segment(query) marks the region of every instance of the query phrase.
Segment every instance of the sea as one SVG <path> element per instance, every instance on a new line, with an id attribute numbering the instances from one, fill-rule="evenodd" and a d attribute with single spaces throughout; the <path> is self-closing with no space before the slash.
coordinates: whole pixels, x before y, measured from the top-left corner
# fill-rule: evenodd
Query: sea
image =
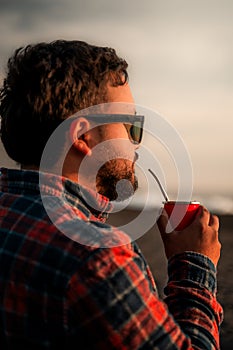
<path id="1" fill-rule="evenodd" d="M 233 215 L 233 194 L 224 194 L 220 193 L 218 194 L 202 194 L 194 195 L 192 199 L 199 202 L 207 208 L 211 213 L 218 215 Z M 150 199 L 145 199 L 145 196 L 141 195 L 136 196 L 127 204 L 125 204 L 125 208 L 129 210 L 139 210 L 139 211 L 143 209 L 145 205 L 145 201 L 147 200 L 146 208 L 149 210 L 157 209 L 163 206 L 163 199 L 159 199 L 156 197 L 157 193 Z M 121 203 L 114 203 L 115 208 L 120 211 L 121 208 L 124 208 L 124 205 Z M 171 199 L 176 199 L 174 195 Z M 157 200 L 153 200 L 154 197 Z"/>

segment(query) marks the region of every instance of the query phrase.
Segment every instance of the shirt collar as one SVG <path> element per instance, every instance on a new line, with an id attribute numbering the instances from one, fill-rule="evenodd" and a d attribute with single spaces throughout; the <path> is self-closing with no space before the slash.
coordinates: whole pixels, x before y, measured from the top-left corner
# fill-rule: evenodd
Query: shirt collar
<path id="1" fill-rule="evenodd" d="M 108 199 L 94 191 L 78 184 L 66 178 L 53 174 L 29 170 L 10 169 L 0 168 L 0 191 L 17 194 L 32 195 L 39 195 L 42 193 L 43 195 L 64 196 L 69 204 L 77 208 L 82 204 L 86 208 L 89 213 L 89 216 L 93 215 L 102 221 L 106 220 L 108 213 L 112 211 L 112 206 Z"/>

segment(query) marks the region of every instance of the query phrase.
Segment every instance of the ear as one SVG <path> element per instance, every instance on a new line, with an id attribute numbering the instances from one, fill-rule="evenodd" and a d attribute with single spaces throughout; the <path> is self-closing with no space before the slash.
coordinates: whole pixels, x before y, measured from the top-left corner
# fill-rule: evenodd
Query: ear
<path id="1" fill-rule="evenodd" d="M 86 155 L 90 156 L 92 152 L 88 142 L 88 137 L 85 135 L 90 128 L 90 124 L 88 120 L 82 117 L 75 119 L 71 124 L 70 129 L 70 136 L 72 143 L 73 147 L 78 151 L 84 155 Z"/>

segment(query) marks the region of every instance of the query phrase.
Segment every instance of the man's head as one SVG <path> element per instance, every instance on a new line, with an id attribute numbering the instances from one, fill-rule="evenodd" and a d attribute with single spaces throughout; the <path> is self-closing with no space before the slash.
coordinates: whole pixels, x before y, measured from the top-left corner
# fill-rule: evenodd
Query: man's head
<path id="1" fill-rule="evenodd" d="M 133 103 L 133 99 L 128 82 L 127 65 L 126 61 L 118 57 L 114 49 L 94 46 L 81 41 L 69 41 L 60 40 L 49 43 L 41 43 L 16 50 L 14 55 L 8 60 L 8 73 L 4 81 L 0 94 L 1 139 L 9 156 L 24 167 L 29 168 L 39 168 L 42 154 L 48 140 L 55 130 L 62 122 L 76 113 L 92 106 L 109 103 L 122 102 L 129 105 Z M 89 120 L 84 118 L 78 120 L 72 132 L 72 146 L 65 159 L 63 166 L 62 175 L 89 186 L 88 176 L 77 174 L 82 160 L 99 144 L 113 145 L 114 141 L 106 144 L 106 141 L 116 139 L 129 139 L 129 133 L 124 122 L 113 124 L 112 123 L 95 128 Z M 117 199 L 116 186 L 120 180 L 125 179 L 130 185 L 128 191 L 125 187 L 125 197 L 128 197 L 128 193 L 137 188 L 137 181 L 134 174 L 135 146 L 131 149 L 131 153 L 129 157 L 122 152 L 122 147 L 114 146 L 111 151 L 117 156 L 103 164 L 97 174 L 95 183 L 97 191 L 111 199 Z M 129 111 L 122 112 L 134 114 L 131 106 Z M 109 152 L 108 146 L 100 152 Z M 61 142 L 57 153 L 63 147 Z M 57 160 L 53 154 L 52 162 Z M 118 113 L 114 109 L 113 114 Z"/>
<path id="2" fill-rule="evenodd" d="M 39 166 L 42 153 L 47 140 L 58 125 L 65 119 L 80 110 L 101 103 L 108 102 L 106 91 L 107 83 L 113 86 L 124 85 L 127 80 L 127 62 L 117 56 L 115 50 L 105 47 L 97 47 L 81 41 L 67 41 L 60 40 L 49 43 L 41 43 L 16 50 L 14 55 L 8 60 L 8 73 L 0 93 L 1 138 L 9 157 L 21 164 Z"/>

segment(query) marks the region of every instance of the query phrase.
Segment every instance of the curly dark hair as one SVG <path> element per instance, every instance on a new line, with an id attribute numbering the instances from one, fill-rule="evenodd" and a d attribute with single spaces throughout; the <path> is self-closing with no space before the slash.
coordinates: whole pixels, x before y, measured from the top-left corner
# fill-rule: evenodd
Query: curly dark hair
<path id="1" fill-rule="evenodd" d="M 52 133 L 61 122 L 78 111 L 93 105 L 107 102 L 106 85 L 109 81 L 113 86 L 124 85 L 128 79 L 127 69 L 128 63 L 117 55 L 113 48 L 94 46 L 82 41 L 75 41 L 57 40 L 50 43 L 40 43 L 17 49 L 14 54 L 8 61 L 8 70 L 7 75 L 0 90 L 1 140 L 9 157 L 21 164 L 39 166 L 42 153 L 46 143 Z"/>

